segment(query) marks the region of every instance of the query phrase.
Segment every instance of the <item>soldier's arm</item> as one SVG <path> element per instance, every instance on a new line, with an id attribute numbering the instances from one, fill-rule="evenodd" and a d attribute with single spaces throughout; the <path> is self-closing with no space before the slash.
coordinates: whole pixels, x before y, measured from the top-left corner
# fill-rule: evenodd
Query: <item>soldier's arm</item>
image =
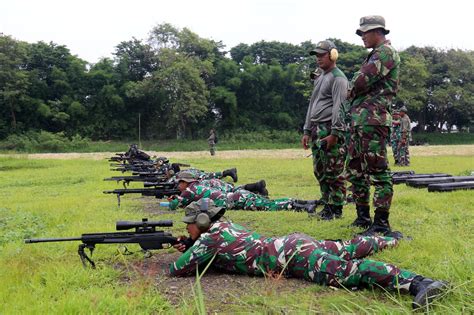
<path id="1" fill-rule="evenodd" d="M 333 101 L 332 114 L 332 119 L 331 134 L 341 138 L 344 137 L 345 126 L 344 119 L 344 109 L 342 104 L 346 99 L 348 87 L 348 80 L 344 77 L 336 77 L 332 89 L 332 97 Z"/>
<path id="2" fill-rule="evenodd" d="M 170 275 L 175 276 L 184 276 L 189 275 L 195 271 L 198 266 L 207 263 L 215 255 L 216 251 L 215 246 L 210 246 L 212 241 L 210 237 L 202 235 L 188 250 L 179 257 L 177 261 L 171 264 L 169 269 Z"/>
<path id="3" fill-rule="evenodd" d="M 373 85 L 377 83 L 388 74 L 391 70 L 397 66 L 397 64 L 394 59 L 390 50 L 381 48 L 383 50 L 377 50 L 372 54 L 367 63 L 362 66 L 359 72 L 357 72 L 352 80 L 353 88 L 353 94 L 358 95 L 364 94 L 370 90 Z"/>

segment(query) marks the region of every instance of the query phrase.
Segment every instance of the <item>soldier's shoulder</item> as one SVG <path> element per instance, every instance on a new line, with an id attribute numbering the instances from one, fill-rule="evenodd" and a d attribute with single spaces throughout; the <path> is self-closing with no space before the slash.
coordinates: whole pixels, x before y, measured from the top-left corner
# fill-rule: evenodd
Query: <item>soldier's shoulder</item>
<path id="1" fill-rule="evenodd" d="M 347 78 L 345 74 L 337 67 L 335 67 L 331 72 L 334 77 L 337 78 L 342 78 L 347 80 Z"/>

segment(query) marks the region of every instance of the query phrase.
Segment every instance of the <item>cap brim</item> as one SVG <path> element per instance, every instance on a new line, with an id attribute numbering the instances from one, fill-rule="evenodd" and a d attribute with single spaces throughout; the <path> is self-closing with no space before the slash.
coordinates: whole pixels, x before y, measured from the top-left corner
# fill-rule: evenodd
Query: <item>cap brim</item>
<path id="1" fill-rule="evenodd" d="M 311 53 L 308 54 L 312 55 L 321 54 L 328 53 L 328 51 L 323 49 L 317 48 L 315 49 L 309 52 Z"/>

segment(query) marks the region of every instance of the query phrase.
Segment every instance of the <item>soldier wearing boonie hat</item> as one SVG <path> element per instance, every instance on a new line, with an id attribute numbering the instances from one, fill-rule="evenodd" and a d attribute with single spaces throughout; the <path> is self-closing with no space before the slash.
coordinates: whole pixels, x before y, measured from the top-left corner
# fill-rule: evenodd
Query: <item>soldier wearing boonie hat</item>
<path id="1" fill-rule="evenodd" d="M 393 185 L 388 164 L 386 146 L 389 138 L 392 121 L 391 113 L 392 101 L 398 92 L 400 59 L 398 53 L 391 45 L 390 41 L 384 37 L 390 32 L 386 27 L 385 19 L 377 14 L 361 17 L 356 33 L 360 36 L 366 48 L 372 49 L 359 71 L 355 73 L 351 82 L 352 89 L 349 93 L 351 122 L 351 132 L 348 152 L 349 156 L 347 163 L 348 180 L 352 183 L 354 190 L 353 194 L 356 205 L 357 217 L 352 226 L 367 228 L 361 235 L 372 235 L 376 233 L 386 234 L 391 232 L 389 221 L 389 211 L 393 195 Z M 373 204 L 375 208 L 375 214 L 373 223 L 370 216 L 370 183 L 376 183 Z M 366 178 L 372 178 L 369 184 Z"/>

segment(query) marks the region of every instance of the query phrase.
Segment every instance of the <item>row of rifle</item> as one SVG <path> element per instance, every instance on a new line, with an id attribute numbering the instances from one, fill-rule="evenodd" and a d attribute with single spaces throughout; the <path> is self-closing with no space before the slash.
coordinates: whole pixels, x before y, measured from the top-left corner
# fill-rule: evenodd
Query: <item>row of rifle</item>
<path id="1" fill-rule="evenodd" d="M 170 163 L 166 157 L 159 157 L 154 159 L 148 154 L 139 149 L 136 145 L 131 145 L 129 149 L 126 153 L 118 153 L 109 159 L 112 171 L 131 172 L 131 175 L 114 176 L 103 180 L 110 181 L 122 182 L 124 188 L 105 191 L 103 192 L 107 194 L 116 194 L 119 207 L 120 205 L 120 197 L 126 194 L 140 194 L 144 196 L 153 196 L 160 199 L 174 195 L 179 195 L 180 191 L 177 188 L 177 183 L 169 180 L 180 171 L 182 167 L 191 167 L 187 164 L 177 163 Z M 143 183 L 143 188 L 127 188 L 131 182 Z"/>
<path id="2" fill-rule="evenodd" d="M 474 175 L 468 176 L 454 176 L 449 174 L 441 173 L 415 174 L 415 171 L 405 171 L 401 172 L 396 172 L 392 173 L 393 184 L 399 184 L 404 183 L 408 186 L 418 188 L 427 188 L 429 192 L 442 192 L 458 190 L 474 189 Z"/>

